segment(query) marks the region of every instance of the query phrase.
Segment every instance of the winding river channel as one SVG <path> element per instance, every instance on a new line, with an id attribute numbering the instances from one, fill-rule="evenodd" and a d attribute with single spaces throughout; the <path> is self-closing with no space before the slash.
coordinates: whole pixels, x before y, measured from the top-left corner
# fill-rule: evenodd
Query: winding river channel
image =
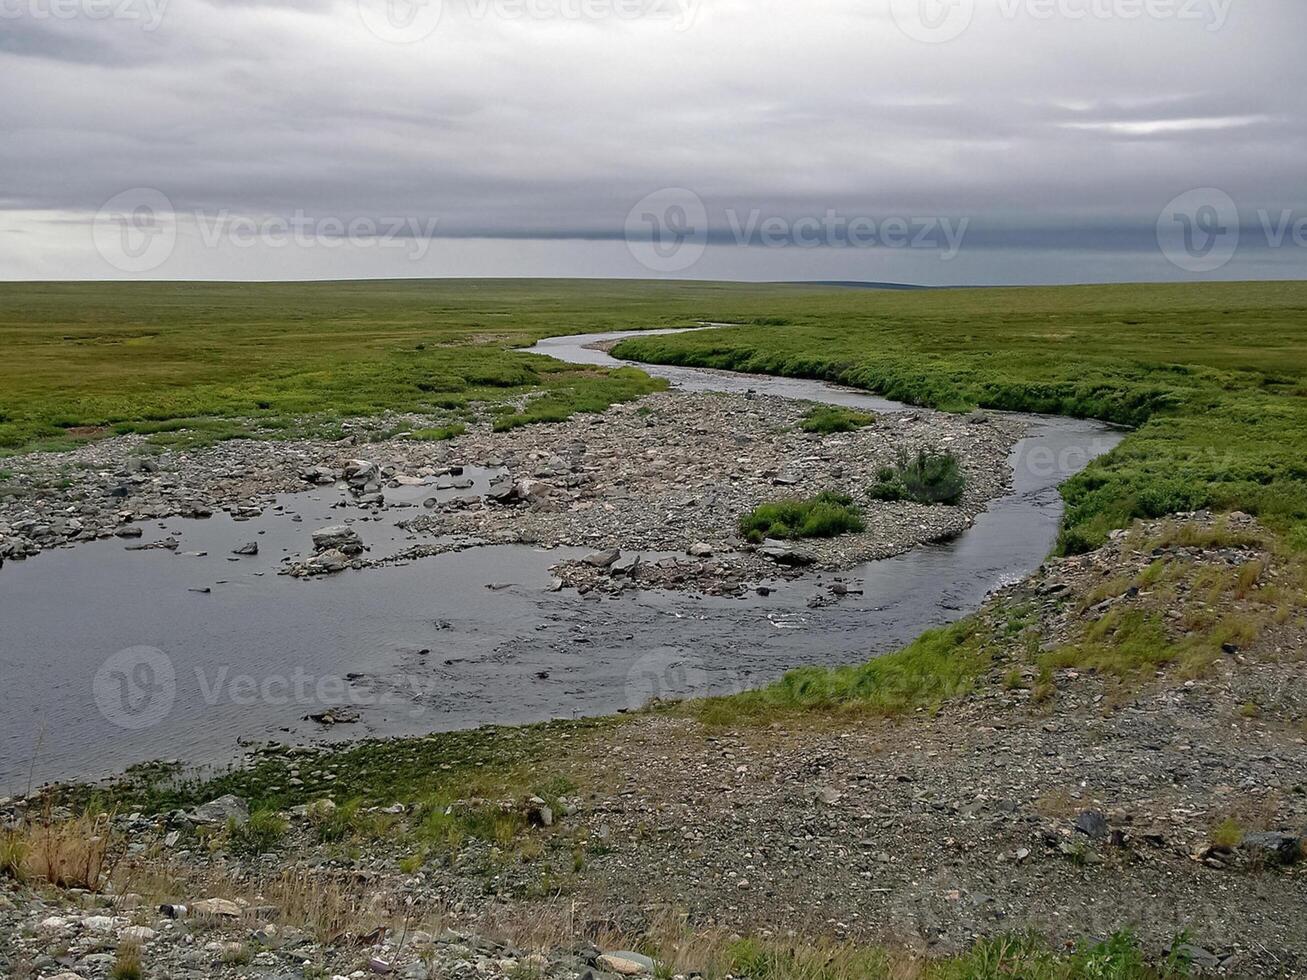
<path id="1" fill-rule="evenodd" d="M 202 521 L 177 518 L 145 524 L 144 543 L 183 532 L 185 552 L 127 549 L 115 538 L 76 545 L 6 566 L 0 574 L 0 797 L 55 779 L 95 779 L 147 760 L 170 757 L 196 766 L 229 764 L 253 741 L 341 740 L 600 714 L 637 707 L 651 698 L 729 692 L 766 683 L 796 665 L 851 663 L 891 649 L 978 606 L 988 592 L 1031 573 L 1051 550 L 1062 509 L 1058 485 L 1121 440 L 1122 432 L 1094 422 L 1032 415 L 1027 434 L 1012 451 L 1013 485 L 958 538 L 846 571 L 864 591 L 819 609 L 807 603 L 823 587 L 815 574 L 742 599 L 653 592 L 605 599 L 549 592 L 550 566 L 581 551 L 496 545 L 307 582 L 275 574 L 285 556 L 301 552 L 310 529 L 340 520 L 341 489 L 325 488 L 280 496 L 256 519 L 238 523 L 224 513 Z M 641 364 L 682 391 L 751 391 L 884 412 L 923 411 L 826 383 Z M 615 367 L 622 363 L 593 345 L 629 335 L 610 333 L 545 339 L 532 350 L 571 362 Z M 413 511 L 383 510 L 365 531 L 374 556 L 398 552 L 414 542 L 397 524 Z M 308 717 L 336 704 L 352 707 L 358 722 L 325 727 Z M 232 562 L 231 549 L 257 537 L 260 555 Z M 470 472 L 482 490 L 494 473 Z"/>

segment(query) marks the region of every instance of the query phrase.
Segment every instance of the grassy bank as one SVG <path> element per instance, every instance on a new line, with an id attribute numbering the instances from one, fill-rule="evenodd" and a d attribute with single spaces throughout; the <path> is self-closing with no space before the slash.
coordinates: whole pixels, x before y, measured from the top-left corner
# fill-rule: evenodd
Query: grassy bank
<path id="1" fill-rule="evenodd" d="M 814 294 L 800 311 L 778 303 L 779 319 L 701 334 L 636 338 L 620 345 L 618 355 L 640 360 L 823 379 L 863 388 L 906 401 L 960 412 L 977 406 L 1098 418 L 1139 428 L 1119 447 L 1064 487 L 1068 510 L 1059 545 L 1068 553 L 1086 550 L 1132 519 L 1201 508 L 1238 509 L 1253 513 L 1307 547 L 1307 283 L 1210 284 Z"/>

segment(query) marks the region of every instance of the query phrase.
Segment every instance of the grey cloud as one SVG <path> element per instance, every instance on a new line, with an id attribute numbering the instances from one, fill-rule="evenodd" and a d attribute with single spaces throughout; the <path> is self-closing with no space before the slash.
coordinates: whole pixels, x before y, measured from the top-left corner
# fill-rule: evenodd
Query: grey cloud
<path id="1" fill-rule="evenodd" d="M 621 245 L 627 213 L 638 199 L 662 187 L 687 187 L 705 200 L 713 244 L 731 241 L 727 211 L 797 218 L 835 210 L 846 216 L 934 215 L 969 220 L 971 247 L 994 253 L 994 278 L 1008 282 L 1030 266 L 1003 256 L 1019 248 L 1122 255 L 1149 247 L 1157 215 L 1170 199 L 1192 187 L 1215 186 L 1232 195 L 1249 216 L 1261 207 L 1307 208 L 1300 163 L 1307 148 L 1307 67 L 1297 49 L 1307 23 L 1300 0 L 1240 2 L 1222 31 L 1155 23 L 1068 25 L 980 19 L 972 33 L 943 46 L 924 45 L 896 32 L 884 0 L 809 0 L 803 6 L 703 0 L 688 31 L 653 22 L 545 22 L 476 14 L 471 0 L 448 0 L 438 28 L 419 44 L 390 44 L 371 34 L 349 0 L 172 0 L 157 30 L 146 32 L 123 22 L 0 20 L 0 86 L 25 96 L 0 103 L 0 223 L 6 213 L 58 250 L 110 196 L 131 187 L 158 187 L 181 212 L 434 217 L 442 237 Z"/>

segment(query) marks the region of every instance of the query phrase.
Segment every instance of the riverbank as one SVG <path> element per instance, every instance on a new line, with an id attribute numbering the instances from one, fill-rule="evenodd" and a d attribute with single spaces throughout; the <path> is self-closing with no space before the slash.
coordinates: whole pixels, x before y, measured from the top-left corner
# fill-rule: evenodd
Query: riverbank
<path id="1" fill-rule="evenodd" d="M 825 304 L 711 333 L 628 338 L 613 353 L 640 362 L 827 380 L 911 403 L 960 412 L 979 407 L 1103 419 L 1135 429 L 1123 446 L 1066 483 L 1063 491 L 1068 507 L 1058 546 L 1066 554 L 1092 549 L 1131 520 L 1202 508 L 1237 509 L 1258 515 L 1307 551 L 1307 484 L 1299 461 L 1307 454 L 1307 283 L 1263 282 L 940 290 L 908 294 L 869 293 L 858 302 Z"/>
<path id="2" fill-rule="evenodd" d="M 875 954 L 884 969 L 821 976 L 897 975 L 889 964 L 965 953 L 977 939 L 1037 930 L 1046 950 L 1128 929 L 1154 965 L 1175 951 L 1192 966 L 1173 975 L 1298 976 L 1307 966 L 1307 949 L 1293 913 L 1307 896 L 1301 841 L 1307 828 L 1307 693 L 1302 690 L 1304 582 L 1300 571 L 1252 519 L 1197 516 L 1138 527 L 1090 555 L 1051 561 L 1028 581 L 1001 591 L 958 629 L 983 653 L 968 683 L 895 706 L 857 695 L 756 711 L 757 695 L 694 703 L 603 721 L 433 736 L 340 750 L 268 753 L 258 765 L 198 786 L 149 781 L 120 791 L 111 842 L 114 894 L 83 907 L 63 893 L 13 891 L 0 909 L 28 961 L 68 949 L 66 966 L 85 978 L 105 976 L 116 947 L 145 929 L 141 956 L 170 976 L 271 976 L 300 962 L 341 975 L 375 961 L 404 975 L 479 976 L 582 976 L 600 954 L 636 947 L 682 975 L 740 954 L 732 936 L 780 946 L 839 950 L 827 964 Z M 169 920 L 155 905 L 217 898 L 236 901 L 235 912 Z M 1131 644 L 1128 623 L 1156 624 L 1135 660 L 1120 656 Z M 238 797 L 205 816 L 196 806 L 226 794 Z M 787 973 L 740 969 L 733 976 L 786 977 Z M 1239 637 L 1213 628 L 1240 623 Z"/>
<path id="3" fill-rule="evenodd" d="M 977 414 L 966 417 L 919 411 L 827 385 L 788 382 L 773 396 L 771 379 L 677 371 L 675 391 L 548 425 L 499 427 L 502 414 L 488 407 L 461 429 L 430 438 L 432 418 L 412 415 L 353 420 L 346 440 L 232 441 L 162 450 L 136 435 L 107 439 L 64 454 L 38 453 L 12 459 L 12 490 L 0 505 L 0 550 L 16 557 L 57 550 L 6 572 L 20 577 L 0 602 L 20 657 L 14 679 L 34 694 L 0 726 L 0 789 L 89 776 L 164 755 L 197 764 L 223 764 L 268 737 L 289 741 L 337 740 L 635 709 L 653 697 L 688 697 L 742 690 L 804 663 L 831 664 L 862 657 L 868 644 L 892 646 L 975 605 L 989 589 L 1024 573 L 1047 551 L 1057 520 L 1055 485 L 1120 437 L 1088 423 Z M 846 493 L 863 529 L 833 538 L 752 542 L 739 529 L 740 516 L 769 501 Z M 955 505 L 872 500 L 878 468 L 921 450 L 952 453 L 965 484 Z M 131 710 L 134 676 L 168 677 L 157 712 L 140 724 Z M 621 367 L 581 338 L 547 347 L 559 356 Z M 841 407 L 837 431 L 811 431 L 810 421 L 827 400 Z M 69 671 L 95 674 L 90 688 L 46 685 Z M 82 614 L 73 621 L 54 613 L 68 595 L 80 596 Z M 593 600 L 623 595 L 626 609 L 599 607 Z M 237 615 L 253 644 L 230 631 Z"/>

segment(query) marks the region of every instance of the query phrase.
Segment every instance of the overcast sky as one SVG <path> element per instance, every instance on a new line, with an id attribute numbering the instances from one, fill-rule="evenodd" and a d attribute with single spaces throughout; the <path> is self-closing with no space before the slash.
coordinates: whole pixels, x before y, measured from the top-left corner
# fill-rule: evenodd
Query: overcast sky
<path id="1" fill-rule="evenodd" d="M 1292 0 L 416 0 L 0 0 L 0 278 L 293 278 L 535 275 L 911 281 L 938 284 L 1206 278 L 1307 278 L 1307 2 Z"/>

